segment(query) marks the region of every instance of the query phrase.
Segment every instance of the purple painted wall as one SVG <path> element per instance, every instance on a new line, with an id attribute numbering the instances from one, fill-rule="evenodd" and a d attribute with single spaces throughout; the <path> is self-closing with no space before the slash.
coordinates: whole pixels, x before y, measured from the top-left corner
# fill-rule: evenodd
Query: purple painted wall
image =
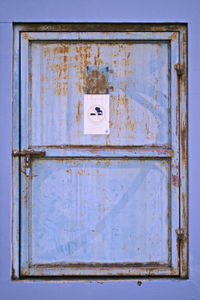
<path id="1" fill-rule="evenodd" d="M 200 209 L 199 192 L 199 179 L 200 161 L 198 155 L 200 144 L 200 119 L 199 115 L 200 107 L 200 96 L 199 83 L 200 63 L 198 57 L 200 50 L 200 20 L 199 16 L 200 4 L 199 0 L 170 0 L 163 2 L 159 0 L 142 0 L 138 1 L 130 0 L 121 1 L 117 0 L 83 0 L 75 0 L 71 1 L 61 0 L 32 0 L 0 0 L 0 123 L 0 299 L 4 300 L 47 299 L 80 299 L 84 300 L 113 299 L 122 299 L 127 300 L 131 299 L 166 300 L 174 299 L 181 300 L 200 300 L 200 254 L 199 213 Z M 44 282 L 12 282 L 10 269 L 11 253 L 11 134 L 11 95 L 12 47 L 12 22 L 98 22 L 188 22 L 189 30 L 189 177 L 190 197 L 189 201 L 190 223 L 190 274 L 188 280 L 159 280 L 143 281 L 142 286 L 138 286 L 136 281 L 106 282 L 102 284 L 95 282 L 52 283 Z"/>

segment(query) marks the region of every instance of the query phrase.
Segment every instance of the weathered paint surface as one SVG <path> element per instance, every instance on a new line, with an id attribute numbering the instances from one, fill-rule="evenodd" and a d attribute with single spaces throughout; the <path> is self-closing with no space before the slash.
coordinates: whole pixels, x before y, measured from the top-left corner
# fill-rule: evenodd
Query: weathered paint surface
<path id="1" fill-rule="evenodd" d="M 168 234 L 169 218 L 168 220 L 169 202 L 168 188 L 169 180 L 169 160 L 121 160 L 117 159 L 67 160 L 42 159 L 33 161 L 32 168 L 32 199 L 30 205 L 31 209 L 30 238 L 30 260 L 32 264 L 77 263 L 97 262 L 102 263 L 139 263 L 168 264 L 169 254 L 168 244 L 170 243 Z M 152 191 L 152 186 L 156 187 Z"/>
<path id="2" fill-rule="evenodd" d="M 105 42 L 56 42 L 32 42 L 30 49 L 29 61 L 30 67 L 29 71 L 31 124 L 30 145 L 34 146 L 41 145 L 150 145 L 169 146 L 169 106 L 170 100 L 168 79 L 170 75 L 169 64 L 169 45 L 166 41 L 162 42 Z M 110 136 L 84 136 L 83 131 L 83 109 L 84 93 L 89 89 L 92 94 L 104 91 L 107 86 L 111 87 L 109 91 L 110 97 Z M 104 75 L 95 74 L 103 67 L 109 67 L 109 86 Z M 97 69 L 88 73 L 87 66 L 92 66 Z M 95 79 L 91 84 L 90 76 Z M 96 82 L 96 89 L 93 87 Z"/>
<path id="3" fill-rule="evenodd" d="M 179 118 L 180 76 L 175 67 L 180 62 L 179 43 L 179 34 L 173 31 L 163 32 L 158 30 L 150 32 L 122 32 L 81 32 L 27 32 L 21 34 L 21 141 L 22 151 L 28 148 L 34 151 L 45 151 L 42 159 L 33 154 L 21 158 L 21 219 L 20 250 L 14 259 L 14 265 L 22 276 L 125 276 L 187 276 L 187 247 L 186 236 L 177 235 L 181 224 L 182 204 L 186 215 L 186 200 L 182 201 L 182 190 L 180 186 L 180 171 L 179 148 L 186 161 L 185 147 L 180 148 L 179 139 L 180 120 Z M 96 81 L 99 92 L 103 93 L 109 84 L 111 120 L 109 136 L 83 136 L 83 97 L 88 85 L 91 89 Z M 93 82 L 88 76 L 88 67 L 98 69 Z M 109 74 L 105 80 L 100 69 L 108 67 Z M 17 52 L 15 62 L 18 67 L 19 60 Z M 27 170 L 27 158 L 29 162 L 30 174 Z M 20 267 L 16 261 L 20 253 Z M 185 180 L 184 167 L 181 180 Z M 17 140 L 13 146 L 18 150 Z"/>

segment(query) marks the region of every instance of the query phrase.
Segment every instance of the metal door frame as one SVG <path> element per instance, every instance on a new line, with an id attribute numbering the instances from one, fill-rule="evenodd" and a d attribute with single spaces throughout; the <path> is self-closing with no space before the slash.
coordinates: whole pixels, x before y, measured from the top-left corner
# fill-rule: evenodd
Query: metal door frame
<path id="1" fill-rule="evenodd" d="M 65 32 L 100 32 L 104 31 L 111 32 L 167 32 L 173 32 L 176 34 L 171 36 L 171 42 L 178 34 L 179 43 L 180 47 L 179 52 L 179 62 L 176 66 L 178 87 L 177 96 L 180 111 L 179 118 L 179 128 L 177 128 L 177 134 L 179 134 L 180 152 L 180 185 L 179 189 L 180 195 L 180 200 L 179 207 L 180 213 L 179 228 L 177 231 L 177 250 L 179 253 L 179 273 L 178 277 L 187 278 L 188 274 L 188 198 L 187 175 L 187 87 L 187 28 L 186 24 L 166 24 L 108 23 L 70 23 L 60 24 L 19 24 L 14 27 L 14 60 L 13 89 L 13 151 L 15 151 L 13 159 L 13 220 L 13 233 L 12 256 L 13 269 L 12 274 L 13 279 L 20 279 L 20 254 L 21 237 L 20 233 L 21 229 L 21 207 L 19 189 L 21 183 L 21 179 L 19 175 L 20 169 L 20 159 L 16 156 L 16 152 L 21 150 L 20 138 L 19 134 L 20 128 L 20 97 L 20 76 L 19 72 L 20 54 L 21 48 L 20 41 L 21 35 L 24 39 L 30 39 L 33 31 L 37 37 L 37 32 L 52 32 L 56 31 Z M 170 275 L 162 273 L 155 275 L 153 271 L 140 275 L 145 277 L 152 276 L 168 277 Z M 114 279 L 126 278 L 122 276 L 118 276 Z M 171 276 L 178 276 L 172 272 Z M 168 153 L 169 156 L 173 156 L 173 153 Z M 105 278 L 112 278 L 111 275 Z M 27 273 L 27 278 L 30 276 Z"/>

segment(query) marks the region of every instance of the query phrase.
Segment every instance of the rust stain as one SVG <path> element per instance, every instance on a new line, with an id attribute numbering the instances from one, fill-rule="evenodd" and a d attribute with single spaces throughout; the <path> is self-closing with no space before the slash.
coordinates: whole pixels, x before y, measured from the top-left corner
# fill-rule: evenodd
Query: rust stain
<path id="1" fill-rule="evenodd" d="M 187 142 L 187 130 L 185 120 L 183 123 L 182 121 L 181 132 L 181 140 L 182 156 L 182 163 L 185 165 L 187 165 L 187 156 L 186 152 Z"/>
<path id="2" fill-rule="evenodd" d="M 186 222 L 187 218 L 187 205 L 186 196 L 184 192 L 182 194 L 182 209 L 184 221 Z"/>
<path id="3" fill-rule="evenodd" d="M 131 129 L 129 130 L 134 131 L 135 130 L 135 126 L 134 122 L 131 121 L 130 114 L 128 114 L 127 117 L 127 129 Z"/>
<path id="4" fill-rule="evenodd" d="M 116 96 L 118 97 L 114 97 L 114 102 L 115 100 L 116 105 L 114 105 L 113 110 L 113 115 L 115 115 L 115 118 L 113 124 L 114 129 L 118 130 L 117 131 L 117 136 L 119 139 L 120 135 L 120 127 L 119 129 L 120 125 L 118 124 L 122 124 L 120 122 L 120 116 L 121 112 L 120 105 L 120 96 Z"/>
<path id="5" fill-rule="evenodd" d="M 182 193 L 182 208 L 183 216 L 184 234 L 184 238 L 181 242 L 181 252 L 182 260 L 181 258 L 182 266 L 181 264 L 182 277 L 187 277 L 188 269 L 187 252 L 187 242 L 188 244 L 187 233 L 188 229 L 187 228 L 187 202 L 185 193 Z"/>
<path id="6" fill-rule="evenodd" d="M 179 176 L 175 175 L 172 175 L 172 184 L 177 187 L 179 186 Z"/>
<path id="7" fill-rule="evenodd" d="M 49 78 L 47 74 L 43 73 L 41 75 L 41 81 L 44 82 L 49 80 Z"/>
<path id="8" fill-rule="evenodd" d="M 79 123 L 80 122 L 81 114 L 81 105 L 80 101 L 78 101 L 77 108 L 76 118 L 76 122 Z"/>
<path id="9" fill-rule="evenodd" d="M 72 170 L 71 169 L 67 169 L 66 172 L 66 173 L 71 174 L 72 174 Z"/>
<path id="10" fill-rule="evenodd" d="M 103 92 L 103 94 L 108 87 L 108 84 L 107 79 L 103 72 L 101 72 L 98 70 L 93 70 L 86 76 L 85 90 L 89 89 L 91 94 L 99 94 Z"/>
<path id="11" fill-rule="evenodd" d="M 62 73 L 63 71 L 63 73 L 67 71 L 67 64 L 65 63 L 62 64 L 62 62 L 58 63 L 56 63 L 51 65 L 51 69 L 54 73 L 55 72 L 59 74 L 57 76 L 62 78 L 59 79 L 62 79 L 63 74 L 62 76 L 58 73 Z"/>
<path id="12" fill-rule="evenodd" d="M 170 37 L 172 40 L 176 40 L 177 38 L 177 33 L 175 31 Z"/>
<path id="13" fill-rule="evenodd" d="M 86 170 L 82 169 L 78 171 L 77 174 L 83 176 L 85 175 L 85 171 Z"/>
<path id="14" fill-rule="evenodd" d="M 102 159 L 104 160 L 98 160 L 96 161 L 96 165 L 106 164 L 106 166 L 109 166 L 111 163 L 111 161 L 107 159 Z"/>
<path id="15" fill-rule="evenodd" d="M 68 78 L 67 70 L 63 71 L 58 71 L 55 78 L 56 81 L 62 81 L 60 82 L 65 81 L 67 82 Z"/>
<path id="16" fill-rule="evenodd" d="M 187 201 L 187 192 L 182 191 L 181 195 L 182 213 L 182 227 L 186 235 L 184 240 L 181 240 L 180 252 L 181 258 L 181 278 L 188 278 L 188 265 L 187 242 L 188 244 L 187 237 L 188 224 L 187 215 L 188 204 Z M 182 63 L 178 69 L 179 73 L 179 86 L 179 94 L 180 103 L 183 102 L 183 106 L 187 105 L 186 100 L 187 102 L 187 64 L 186 66 L 187 58 L 187 36 L 186 31 L 182 33 L 181 45 L 182 51 L 181 55 Z M 181 115 L 181 151 L 182 157 L 181 155 L 182 162 L 183 174 L 181 178 L 183 185 L 185 185 L 185 178 L 183 176 L 188 176 L 185 173 L 187 166 L 188 161 L 187 160 L 187 112 L 183 112 Z"/>
<path id="17" fill-rule="evenodd" d="M 174 151 L 173 150 L 169 150 L 169 155 L 172 157 L 174 157 Z M 176 167 L 179 171 L 179 166 L 177 166 Z"/>
<path id="18" fill-rule="evenodd" d="M 182 79 L 184 80 L 181 81 L 183 96 L 186 97 L 187 97 L 187 83 L 188 85 L 187 80 L 187 67 L 183 65 L 183 75 Z M 181 97 L 180 102 L 184 102 L 183 101 Z"/>
<path id="19" fill-rule="evenodd" d="M 109 146 L 110 144 L 109 135 L 106 135 L 106 146 Z"/>
<path id="20" fill-rule="evenodd" d="M 182 264 L 181 268 L 182 266 L 182 271 L 183 275 L 180 276 L 183 278 L 187 278 L 188 267 L 187 264 L 187 260 L 185 260 L 184 253 L 186 250 L 184 250 L 184 246 L 181 247 L 183 247 L 182 252 L 183 253 L 182 256 Z"/>
<path id="21" fill-rule="evenodd" d="M 146 123 L 145 125 L 145 129 L 148 140 L 149 138 L 150 131 L 149 128 L 149 124 Z"/>
<path id="22" fill-rule="evenodd" d="M 105 166 L 110 166 L 111 162 L 110 160 L 104 160 L 104 163 L 107 165 Z"/>
<path id="23" fill-rule="evenodd" d="M 46 57 L 48 56 L 49 57 L 51 52 L 50 48 L 46 47 L 44 48 L 43 49 L 43 56 Z"/>
<path id="24" fill-rule="evenodd" d="M 114 66 L 115 72 L 114 71 L 114 76 L 118 76 L 118 60 L 116 59 L 117 60 L 113 60 L 113 62 L 112 62 Z"/>
<path id="25" fill-rule="evenodd" d="M 56 83 L 55 81 L 55 85 L 54 94 L 57 96 L 66 96 L 67 94 L 67 82 L 61 82 L 57 81 Z"/>
<path id="26" fill-rule="evenodd" d="M 18 279 L 18 275 L 17 277 L 14 267 L 12 265 L 12 280 L 17 280 Z"/>
<path id="27" fill-rule="evenodd" d="M 25 276 L 29 275 L 29 271 L 28 268 L 23 266 L 22 269 L 22 275 L 26 275 Z"/>
<path id="28" fill-rule="evenodd" d="M 117 97 L 115 113 L 116 117 L 114 127 L 117 131 L 117 137 L 120 138 L 121 136 L 121 131 L 125 129 L 131 132 L 131 136 L 130 134 L 128 135 L 132 138 L 134 137 L 133 132 L 134 134 L 136 124 L 135 123 L 132 119 L 133 118 L 133 114 L 131 114 L 132 110 L 130 106 L 129 108 L 129 99 L 125 96 L 127 95 L 122 95 L 124 96 L 119 96 Z M 125 114 L 126 118 L 124 118 L 124 116 Z M 123 125 L 122 123 L 123 120 Z"/>
<path id="29" fill-rule="evenodd" d="M 27 24 L 23 25 L 23 29 L 27 31 L 37 31 L 35 30 L 44 31 L 67 31 L 71 32 L 78 31 L 82 31 L 80 32 L 87 31 L 102 32 L 102 34 L 107 35 L 107 32 L 113 32 L 126 31 L 127 35 L 131 34 L 132 31 L 181 31 L 186 29 L 185 24 L 178 24 L 180 23 L 174 24 L 167 24 L 163 26 L 163 24 L 158 24 L 154 23 L 150 24 L 149 23 L 145 24 L 141 24 L 119 23 L 109 23 L 111 24 L 105 23 L 73 23 L 67 24 L 63 23 L 59 24 L 37 24 L 32 23 L 34 24 Z"/>
<path id="30" fill-rule="evenodd" d="M 54 57 L 52 63 L 49 59 L 50 70 L 53 74 L 54 90 L 54 94 L 57 96 L 67 96 L 68 84 L 68 58 L 69 46 L 64 45 L 56 47 L 53 51 Z M 49 49 L 48 48 L 44 51 L 46 51 L 46 55 L 50 55 Z M 43 78 L 46 79 L 48 78 Z"/>
<path id="31" fill-rule="evenodd" d="M 99 57 L 101 56 L 100 46 L 98 46 L 97 50 L 97 54 L 95 55 L 94 60 L 95 66 L 97 66 L 97 67 L 103 64 L 103 60 Z"/>
<path id="32" fill-rule="evenodd" d="M 167 244 L 169 253 L 171 253 L 171 243 L 171 239 L 169 238 L 168 237 Z M 171 263 L 171 254 L 170 255 L 168 259 L 169 263 L 170 265 Z M 168 219 L 172 216 L 170 215 L 172 214 L 168 213 Z M 168 236 L 170 236 L 170 229 L 168 229 Z"/>
<path id="33" fill-rule="evenodd" d="M 131 117 L 130 113 L 131 115 L 131 108 L 129 106 L 129 101 L 125 94 L 124 96 L 121 96 L 119 100 L 121 102 L 120 105 L 122 105 L 126 115 L 125 128 L 129 131 L 130 129 L 131 133 L 135 130 L 135 124 L 132 120 Z M 120 128 L 121 128 L 122 131 L 122 129 L 120 126 L 118 129 L 120 130 Z M 119 122 L 120 120 L 120 116 L 118 116 L 119 118 Z M 131 138 L 133 138 L 133 137 L 131 134 Z M 118 114 L 120 113 L 118 112 L 117 112 Z M 125 93 L 126 95 L 126 90 Z M 123 110 L 122 113 L 123 115 Z"/>
<path id="34" fill-rule="evenodd" d="M 75 53 L 76 53 L 74 57 L 75 59 L 75 68 L 77 75 L 76 77 L 77 79 L 75 83 L 76 86 L 80 94 L 84 94 L 83 93 L 85 90 L 86 86 L 87 70 L 87 66 L 90 65 L 91 65 L 91 49 L 92 51 L 91 45 L 85 45 L 83 46 L 79 46 L 75 48 Z"/>
<path id="35" fill-rule="evenodd" d="M 154 106 L 154 107 L 157 111 L 159 107 L 159 104 L 157 102 Z"/>
<path id="36" fill-rule="evenodd" d="M 177 234 L 176 243 L 176 250 L 178 254 L 178 265 L 180 268 L 181 256 L 180 258 L 180 253 L 181 247 L 180 249 L 181 244 L 180 246 L 181 243 L 181 239 L 180 241 Z"/>
<path id="37" fill-rule="evenodd" d="M 28 76 L 29 77 L 29 81 L 32 81 L 32 73 L 30 72 Z"/>
<path id="38" fill-rule="evenodd" d="M 176 110 L 176 136 L 180 135 L 179 134 L 179 107 L 178 109 L 179 103 L 177 103 Z M 178 93 L 178 96 L 177 96 L 179 100 L 179 91 Z M 171 109 L 170 110 L 171 112 Z"/>
<path id="39" fill-rule="evenodd" d="M 187 35 L 185 31 L 182 36 L 182 40 L 181 45 L 183 48 L 183 61 L 182 65 L 183 69 L 183 74 L 181 82 L 182 91 L 184 96 L 187 97 L 187 92 L 188 92 L 187 85 L 188 85 L 187 76 L 188 67 L 187 66 Z M 181 100 L 187 101 L 187 98 L 185 100 L 184 98 L 180 100 L 183 101 Z"/>
<path id="40" fill-rule="evenodd" d="M 23 32 L 22 35 L 23 38 L 27 40 L 31 39 L 30 33 L 29 35 L 27 32 Z"/>
<path id="41" fill-rule="evenodd" d="M 82 70 L 86 70 L 87 65 L 91 63 L 90 59 L 91 55 L 91 46 L 87 45 L 83 45 L 85 46 L 80 46 L 76 48 L 75 62 L 80 62 L 76 64 L 76 66 L 79 71 Z"/>
<path id="42" fill-rule="evenodd" d="M 57 55 L 62 54 L 63 55 L 68 53 L 69 51 L 69 46 L 65 45 L 61 45 L 63 46 L 59 46 L 54 49 L 54 54 Z"/>
<path id="43" fill-rule="evenodd" d="M 155 89 L 155 101 L 157 102 L 158 101 L 158 79 L 156 78 L 154 83 Z M 156 110 L 159 106 L 158 103 L 155 104 L 155 105 Z"/>

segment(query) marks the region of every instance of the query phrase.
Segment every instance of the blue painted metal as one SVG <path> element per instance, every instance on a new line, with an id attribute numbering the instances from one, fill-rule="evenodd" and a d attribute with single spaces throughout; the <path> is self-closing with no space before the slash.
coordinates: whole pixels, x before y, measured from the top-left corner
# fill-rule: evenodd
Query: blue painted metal
<path id="1" fill-rule="evenodd" d="M 31 157 L 30 152 L 20 158 L 21 165 L 20 252 L 20 276 L 63 276 L 67 275 L 108 276 L 179 276 L 181 263 L 186 265 L 185 257 L 180 262 L 180 251 L 177 239 L 177 231 L 180 225 L 179 182 L 179 108 L 177 95 L 180 87 L 175 67 L 179 62 L 179 42 L 178 33 L 174 31 L 130 32 L 47 32 L 28 32 L 22 30 L 20 44 L 20 61 L 16 54 L 16 69 L 20 63 L 21 127 L 20 140 L 22 152 L 26 149 L 45 152 L 44 158 Z M 106 80 L 112 87 L 110 94 L 110 132 L 109 136 L 99 135 L 83 135 L 83 97 L 87 87 L 88 65 L 93 65 L 98 74 L 97 78 L 99 91 L 105 90 L 105 82 L 101 83 L 101 66 L 107 66 L 110 73 Z M 14 258 L 18 261 L 18 254 L 14 250 Z M 153 194 L 154 186 L 157 188 Z"/>
<path id="2" fill-rule="evenodd" d="M 31 220 L 29 226 L 31 234 L 29 242 L 31 256 L 28 257 L 32 265 L 44 264 L 54 265 L 59 263 L 61 267 L 68 264 L 105 263 L 142 263 L 157 265 L 161 264 L 168 265 L 169 261 L 169 251 L 168 220 L 168 202 L 169 160 L 149 160 L 105 159 L 75 160 L 57 159 L 39 160 L 35 159 L 32 164 L 31 185 L 32 194 L 31 209 Z M 68 268 L 65 274 L 82 274 L 82 270 L 74 271 Z M 89 273 L 96 275 L 100 272 L 93 266 Z M 157 189 L 152 192 L 152 186 L 157 186 Z"/>
<path id="3" fill-rule="evenodd" d="M 168 127 L 169 123 L 169 89 L 168 82 L 170 58 L 168 57 L 169 47 L 168 40 L 174 34 L 169 32 L 160 34 L 156 33 L 111 33 L 106 35 L 101 33 L 42 33 L 22 34 L 22 67 L 23 73 L 30 72 L 29 77 L 33 79 L 29 84 L 32 84 L 31 91 L 33 100 L 30 104 L 30 108 L 24 106 L 24 109 L 30 109 L 31 113 L 29 129 L 29 133 L 24 133 L 27 137 L 32 133 L 28 144 L 32 146 L 51 145 L 124 145 L 154 145 L 170 146 Z M 87 88 L 84 81 L 87 76 L 87 67 L 89 63 L 97 67 L 101 64 L 107 65 L 112 73 L 109 77 L 109 83 L 114 89 L 110 91 L 111 101 L 111 134 L 107 136 L 95 136 L 83 135 L 83 93 Z M 32 42 L 30 49 L 30 69 L 28 70 L 27 60 L 28 52 L 28 40 L 44 40 L 59 39 L 59 43 L 51 42 Z M 98 39 L 132 40 L 132 43 L 123 42 L 103 43 L 94 42 Z M 60 42 L 67 39 L 74 40 L 79 39 L 90 40 L 90 44 L 82 41 L 80 43 Z M 133 39 L 150 40 L 150 43 L 134 42 Z M 153 43 L 151 39 L 164 39 L 163 43 Z M 29 89 L 26 81 L 22 89 Z M 28 92 L 22 90 L 22 96 Z"/>

